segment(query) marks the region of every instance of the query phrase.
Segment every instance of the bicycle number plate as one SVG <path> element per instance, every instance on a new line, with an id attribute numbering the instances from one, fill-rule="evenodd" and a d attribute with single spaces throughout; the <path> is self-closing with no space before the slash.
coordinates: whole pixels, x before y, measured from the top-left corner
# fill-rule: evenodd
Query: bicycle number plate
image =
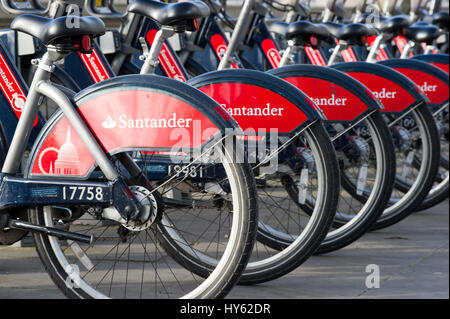
<path id="1" fill-rule="evenodd" d="M 169 165 L 168 168 L 168 174 L 169 176 L 178 174 L 180 178 L 181 177 L 198 178 L 202 178 L 203 176 L 203 169 L 198 167 L 195 164 L 190 166 L 188 164 L 184 165 L 180 165 L 176 164 L 178 165 Z"/>
<path id="2" fill-rule="evenodd" d="M 102 201 L 104 198 L 104 192 L 102 187 L 96 187 L 76 186 L 64 186 L 62 189 L 62 196 L 64 200 L 96 201 Z"/>

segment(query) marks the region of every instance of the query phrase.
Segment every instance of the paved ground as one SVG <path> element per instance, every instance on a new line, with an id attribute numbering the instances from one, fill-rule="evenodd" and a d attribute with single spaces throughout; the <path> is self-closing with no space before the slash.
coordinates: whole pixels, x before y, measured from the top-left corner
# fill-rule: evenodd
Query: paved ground
<path id="1" fill-rule="evenodd" d="M 334 253 L 322 256 L 316 256 L 307 261 L 304 265 L 285 277 L 253 287 L 236 287 L 229 296 L 235 298 L 444 298 L 449 299 L 449 205 L 448 201 L 427 211 L 415 214 L 404 221 L 390 228 L 368 234 L 351 246 Z M 56 289 L 43 269 L 33 248 L 24 248 L 2 247 L 0 251 L 0 298 L 63 298 L 64 296 Z M 380 288 L 366 289 L 366 267 L 370 264 L 378 265 L 380 273 Z"/>

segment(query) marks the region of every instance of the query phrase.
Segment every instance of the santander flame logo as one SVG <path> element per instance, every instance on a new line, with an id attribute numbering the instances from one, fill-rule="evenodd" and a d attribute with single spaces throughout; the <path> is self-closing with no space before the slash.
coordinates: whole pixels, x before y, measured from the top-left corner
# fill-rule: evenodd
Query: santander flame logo
<path id="1" fill-rule="evenodd" d="M 4 95 L 7 99 L 11 107 L 18 118 L 20 118 L 22 111 L 26 101 L 24 90 L 18 80 L 9 66 L 7 61 L 4 56 L 0 52 L 0 90 Z M 38 122 L 37 116 L 33 125 L 34 127 Z"/>
<path id="2" fill-rule="evenodd" d="M 216 52 L 219 57 L 223 57 L 224 56 L 226 51 L 227 51 L 227 46 L 226 44 L 222 44 L 220 45 L 216 48 Z"/>
<path id="3" fill-rule="evenodd" d="M 270 39 L 264 39 L 266 40 L 262 41 L 261 45 L 269 61 L 273 68 L 277 68 L 279 65 L 281 61 L 281 57 L 278 50 L 275 45 L 273 41 Z"/>
<path id="4" fill-rule="evenodd" d="M 108 115 L 107 119 L 102 123 L 102 126 L 107 129 L 112 129 L 116 127 L 117 125 L 117 123 L 112 119 L 111 115 Z"/>
<path id="5" fill-rule="evenodd" d="M 18 112 L 22 112 L 23 108 L 25 105 L 26 98 L 24 95 L 16 93 L 15 92 L 12 96 L 12 108 Z"/>
<path id="6" fill-rule="evenodd" d="M 267 54 L 271 62 L 271 64 L 275 65 L 279 65 L 281 61 L 280 55 L 278 51 L 274 48 L 267 50 Z"/>

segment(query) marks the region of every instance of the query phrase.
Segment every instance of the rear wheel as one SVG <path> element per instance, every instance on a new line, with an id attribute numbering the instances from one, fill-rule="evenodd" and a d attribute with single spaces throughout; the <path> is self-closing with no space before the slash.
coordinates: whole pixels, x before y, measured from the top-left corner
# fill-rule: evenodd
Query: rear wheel
<path id="1" fill-rule="evenodd" d="M 389 129 L 379 113 L 374 113 L 361 123 L 352 128 L 345 124 L 327 124 L 328 132 L 331 136 L 336 135 L 338 131 L 347 130 L 349 131 L 335 140 L 334 145 L 339 161 L 342 186 L 339 195 L 339 202 L 331 230 L 324 239 L 315 253 L 324 253 L 336 250 L 349 245 L 367 232 L 383 211 L 392 191 L 395 175 L 395 152 Z M 270 187 L 266 187 L 266 194 L 260 197 L 260 219 L 259 242 L 277 251 L 281 251 L 288 248 L 304 231 L 301 227 L 306 227 L 308 223 L 312 225 L 314 220 L 314 210 L 317 203 L 319 179 L 312 173 L 309 178 L 316 177 L 309 182 L 308 197 L 304 203 L 300 202 L 299 195 L 302 191 L 299 185 L 301 173 L 287 175 L 286 167 L 280 166 L 280 170 L 285 174 L 280 177 L 279 186 L 285 188 L 285 196 L 276 186 L 276 179 L 270 181 L 272 189 L 270 194 Z M 313 163 L 318 156 L 310 156 Z M 294 157 L 296 151 L 290 150 Z M 263 188 L 258 186 L 260 194 Z M 301 150 L 299 157 L 305 152 Z"/>
<path id="2" fill-rule="evenodd" d="M 439 169 L 438 176 L 435 181 L 435 183 L 432 189 L 428 195 L 417 210 L 417 211 L 421 211 L 435 206 L 449 198 L 449 172 L 441 167 Z"/>
<path id="3" fill-rule="evenodd" d="M 441 154 L 439 170 L 433 186 L 431 190 L 418 209 L 418 211 L 427 209 L 436 205 L 447 199 L 449 195 L 449 115 L 448 104 L 440 113 L 438 109 L 433 115 L 437 125 L 440 138 Z"/>
<path id="4" fill-rule="evenodd" d="M 396 148 L 396 156 L 397 170 L 396 179 L 393 191 L 387 207 L 372 229 L 378 229 L 387 227 L 396 223 L 407 217 L 410 214 L 420 205 L 431 189 L 439 166 L 440 151 L 439 138 L 435 123 L 432 115 L 425 104 L 417 107 L 399 121 L 395 122 L 397 118 L 393 116 L 385 116 L 392 130 Z M 416 160 L 419 166 L 413 164 Z"/>
<path id="5" fill-rule="evenodd" d="M 238 127 L 231 121 L 225 122 L 221 115 L 213 112 L 217 104 L 199 91 L 177 81 L 151 76 L 122 76 L 92 87 L 76 101 L 82 108 L 86 100 L 91 101 L 90 95 L 103 99 L 110 106 L 107 92 L 122 92 L 125 86 L 141 92 L 145 90 L 154 91 L 187 103 L 209 118 L 215 119 L 208 125 L 216 133 L 210 141 L 195 149 L 160 149 L 154 150 L 152 145 L 143 144 L 142 149 L 121 146 L 118 154 L 110 154 L 110 159 L 137 199 L 148 209 L 145 222 L 135 223 L 118 218 L 114 207 L 98 207 L 94 204 L 87 206 L 30 208 L 30 221 L 35 224 L 61 228 L 71 231 L 94 236 L 94 243 L 90 246 L 42 234 L 34 234 L 38 253 L 52 279 L 67 296 L 77 298 L 215 298 L 225 296 L 236 282 L 246 265 L 256 236 L 257 211 L 254 181 L 249 164 L 238 161 L 243 157 L 230 141 L 235 138 L 233 133 L 222 137 L 219 132 Z M 105 180 L 100 171 L 94 169 L 89 180 Z M 188 251 L 190 259 L 182 260 L 179 256 Z M 49 127 L 56 123 L 48 120 Z M 193 262 L 198 268 L 190 267 Z M 37 152 L 38 145 L 32 152 Z"/>
<path id="6" fill-rule="evenodd" d="M 331 252 L 349 245 L 366 233 L 379 217 L 386 206 L 393 188 L 395 177 L 395 153 L 391 135 L 389 129 L 383 120 L 381 114 L 377 112 L 366 119 L 343 137 L 346 141 L 338 153 L 340 160 L 341 181 L 342 185 L 339 204 L 333 225 L 333 229 L 329 232 L 316 253 Z M 359 143 L 349 143 L 355 140 Z"/>
<path id="7" fill-rule="evenodd" d="M 201 170 L 213 169 L 221 173 L 220 180 L 211 180 L 207 183 L 190 181 L 182 174 L 175 178 L 154 181 L 154 190 L 139 184 L 135 186 L 130 179 L 131 189 L 139 190 L 137 197 L 153 192 L 158 214 L 153 223 L 136 228 L 101 218 L 89 208 L 67 207 L 72 212 L 61 219 L 61 208 L 47 207 L 30 209 L 30 219 L 32 223 L 59 228 L 94 236 L 95 240 L 91 246 L 40 234 L 34 234 L 37 249 L 41 259 L 54 282 L 70 298 L 180 298 L 212 298 L 223 297 L 237 281 L 248 260 L 255 236 L 256 218 L 254 183 L 250 168 L 243 164 L 237 164 L 231 160 L 235 154 L 226 151 L 214 164 L 190 163 L 197 169 L 189 170 L 191 177 Z M 134 154 L 144 172 L 149 172 L 162 162 L 160 156 L 139 153 Z M 121 167 L 125 178 L 128 173 L 125 163 L 117 161 L 117 168 Z M 211 156 L 205 152 L 202 156 Z"/>
<path id="8" fill-rule="evenodd" d="M 257 182 L 259 210 L 259 222 L 257 239 L 249 262 L 239 282 L 241 284 L 254 284 L 264 282 L 278 278 L 288 273 L 299 266 L 313 254 L 327 234 L 335 215 L 339 191 L 339 171 L 333 146 L 322 124 L 317 121 L 302 133 L 290 146 L 287 152 L 279 154 L 278 167 L 275 171 L 254 170 Z M 311 212 L 306 202 L 315 202 Z M 293 160 L 301 159 L 300 163 Z"/>

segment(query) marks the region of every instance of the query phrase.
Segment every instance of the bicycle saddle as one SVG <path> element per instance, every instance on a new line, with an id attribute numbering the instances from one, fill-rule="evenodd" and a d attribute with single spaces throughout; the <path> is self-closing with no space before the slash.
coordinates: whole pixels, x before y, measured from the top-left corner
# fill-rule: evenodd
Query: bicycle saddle
<path id="1" fill-rule="evenodd" d="M 276 21 L 269 25 L 268 28 L 269 32 L 279 35 L 283 37 L 285 36 L 289 25 L 288 23 L 279 21 Z"/>
<path id="2" fill-rule="evenodd" d="M 410 26 L 411 22 L 410 18 L 408 16 L 404 15 L 397 15 L 383 20 L 379 23 L 377 27 L 382 33 L 397 34 L 403 34 L 403 30 L 409 26 Z"/>
<path id="3" fill-rule="evenodd" d="M 325 23 L 325 25 L 333 36 L 340 40 L 345 41 L 349 44 L 364 44 L 365 42 L 364 38 L 372 36 L 378 34 L 375 28 L 369 25 L 360 23 L 353 23 L 345 25 L 338 24 L 334 23 Z"/>
<path id="4" fill-rule="evenodd" d="M 324 25 L 320 24 L 315 24 L 308 21 L 302 21 L 293 22 L 287 27 L 286 34 L 286 40 L 295 40 L 296 42 L 300 42 L 300 44 L 306 43 L 307 44 L 311 42 L 311 37 L 315 37 L 318 39 L 324 39 L 329 38 L 330 34 L 328 30 Z"/>
<path id="5" fill-rule="evenodd" d="M 448 31 L 449 29 L 449 12 L 440 11 L 430 16 L 427 16 L 424 20 L 444 30 Z"/>
<path id="6" fill-rule="evenodd" d="M 188 2 L 168 3 L 150 0 L 134 0 L 128 7 L 127 11 L 130 12 L 139 14 L 153 19 L 161 25 L 172 26 L 185 25 L 187 21 L 208 16 L 210 12 L 208 5 L 203 2 L 197 1 Z"/>
<path id="7" fill-rule="evenodd" d="M 405 36 L 408 39 L 419 43 L 424 42 L 431 45 L 433 41 L 441 35 L 441 30 L 437 27 L 432 25 L 420 23 L 415 23 L 406 29 Z"/>
<path id="8" fill-rule="evenodd" d="M 341 29 L 344 25 L 340 23 L 332 22 L 327 22 L 323 23 L 328 30 L 328 31 L 333 37 L 337 38 L 339 33 Z"/>
<path id="9" fill-rule="evenodd" d="M 87 35 L 91 37 L 95 37 L 105 33 L 105 26 L 102 20 L 96 17 L 88 16 L 78 17 L 74 17 L 74 19 L 79 19 L 78 22 L 73 21 L 74 25 L 70 25 L 67 20 L 72 18 L 66 16 L 53 19 L 35 15 L 27 14 L 26 14 L 15 17 L 11 24 L 11 29 L 25 33 L 39 39 L 44 46 L 56 44 L 60 42 L 66 42 L 66 40 Z"/>

